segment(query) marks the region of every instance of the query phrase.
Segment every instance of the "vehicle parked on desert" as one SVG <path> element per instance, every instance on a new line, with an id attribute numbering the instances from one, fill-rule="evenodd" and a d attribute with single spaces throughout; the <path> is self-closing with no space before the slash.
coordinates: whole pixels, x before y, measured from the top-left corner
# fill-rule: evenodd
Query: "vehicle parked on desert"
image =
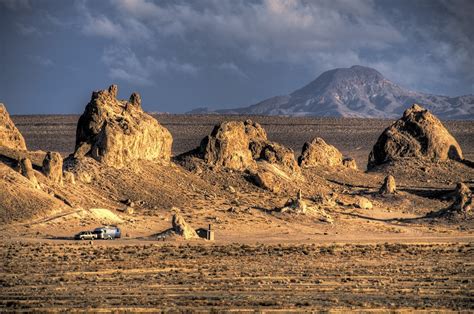
<path id="1" fill-rule="evenodd" d="M 103 226 L 105 227 L 101 227 L 94 229 L 93 233 L 96 234 L 98 240 L 99 239 L 110 240 L 118 238 L 122 237 L 121 236 L 121 232 L 119 228 L 115 226 Z"/>
<path id="2" fill-rule="evenodd" d="M 81 231 L 81 232 L 75 235 L 74 238 L 74 239 L 79 240 L 92 240 L 97 239 L 97 234 L 93 232 L 89 231 Z"/>

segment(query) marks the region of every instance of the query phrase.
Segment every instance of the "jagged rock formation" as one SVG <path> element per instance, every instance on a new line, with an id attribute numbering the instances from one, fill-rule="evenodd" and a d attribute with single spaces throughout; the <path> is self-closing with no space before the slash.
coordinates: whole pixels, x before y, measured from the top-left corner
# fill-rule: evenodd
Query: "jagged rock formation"
<path id="1" fill-rule="evenodd" d="M 358 169 L 357 165 L 356 160 L 350 157 L 346 157 L 348 158 L 344 158 L 342 162 L 343 166 L 350 169 L 356 170 Z"/>
<path id="2" fill-rule="evenodd" d="M 426 216 L 429 218 L 443 217 L 448 218 L 462 218 L 460 219 L 472 218 L 472 209 L 474 205 L 473 198 L 473 194 L 468 186 L 461 182 L 457 184 L 453 194 L 453 203 L 448 207 L 439 211 L 435 212 L 431 212 Z"/>
<path id="3" fill-rule="evenodd" d="M 186 239 L 198 238 L 198 236 L 196 232 L 184 219 L 177 210 L 175 212 L 172 219 L 172 230 L 177 234 L 183 237 Z"/>
<path id="4" fill-rule="evenodd" d="M 51 194 L 52 191 L 48 188 L 39 187 L 34 180 L 31 174 L 35 175 L 36 179 L 40 179 L 39 175 L 30 168 L 29 162 L 23 162 L 23 169 L 14 169 L 11 163 L 0 162 L 0 225 L 5 226 L 3 225 L 15 222 L 27 222 L 31 223 L 31 219 L 46 216 L 65 207 L 65 203 Z"/>
<path id="5" fill-rule="evenodd" d="M 259 154 L 254 154 L 254 156 L 257 156 L 257 161 L 265 161 L 273 165 L 277 165 L 283 170 L 290 174 L 297 174 L 301 171 L 296 161 L 293 150 L 282 145 L 278 143 L 272 142 L 266 142 Z"/>
<path id="6" fill-rule="evenodd" d="M 287 201 L 283 207 L 278 210 L 283 213 L 287 212 L 294 214 L 308 214 L 318 216 L 321 221 L 327 222 L 333 224 L 333 218 L 325 212 L 325 210 L 319 206 L 317 207 L 308 205 L 303 199 L 301 190 L 299 190 L 295 198 L 292 198 Z"/>
<path id="7" fill-rule="evenodd" d="M 5 104 L 0 103 L 0 146 L 6 147 L 11 149 L 20 150 L 26 150 L 26 144 L 24 138 L 14 124 L 9 115 L 4 105 Z"/>
<path id="8" fill-rule="evenodd" d="M 391 175 L 389 175 L 385 177 L 384 182 L 379 191 L 379 193 L 383 195 L 392 194 L 396 193 L 396 183 L 394 177 Z"/>
<path id="9" fill-rule="evenodd" d="M 307 212 L 308 206 L 304 200 L 303 201 L 301 190 L 299 190 L 297 194 L 296 198 L 288 200 L 283 208 L 281 208 L 280 212 L 285 212 L 289 211 L 293 213 L 300 213 L 304 214 Z"/>
<path id="10" fill-rule="evenodd" d="M 326 143 L 322 138 L 316 137 L 310 142 L 306 142 L 303 147 L 301 156 L 299 158 L 298 162 L 300 166 L 304 168 L 313 167 L 319 165 L 331 166 L 341 165 L 343 157 L 339 150 L 333 146 Z"/>
<path id="11" fill-rule="evenodd" d="M 55 152 L 48 152 L 45 157 L 43 163 L 43 172 L 48 179 L 57 184 L 62 184 L 63 180 L 63 161 L 62 157 L 59 153 Z"/>
<path id="12" fill-rule="evenodd" d="M 471 190 L 463 183 L 458 183 L 456 187 L 456 193 L 454 201 L 452 205 L 449 209 L 449 210 L 457 213 L 466 214 L 471 212 L 473 204 L 473 196 Z"/>
<path id="13" fill-rule="evenodd" d="M 34 173 L 33 167 L 30 159 L 26 158 L 22 158 L 19 162 L 20 170 L 21 174 L 29 180 L 32 184 L 34 188 L 39 189 L 40 189 L 40 186 L 36 177 Z"/>
<path id="14" fill-rule="evenodd" d="M 271 171 L 261 170 L 252 174 L 251 174 L 250 178 L 253 183 L 259 187 L 273 192 L 276 193 L 280 192 L 281 188 L 281 182 Z"/>
<path id="15" fill-rule="evenodd" d="M 303 146 L 301 155 L 298 159 L 298 164 L 303 168 L 309 168 L 317 166 L 327 166 L 332 167 L 343 166 L 352 169 L 357 169 L 357 165 L 354 159 L 350 158 L 344 158 L 340 151 L 335 147 L 326 143 L 322 138 L 316 137 L 310 142 L 306 142 Z"/>
<path id="16" fill-rule="evenodd" d="M 277 193 L 284 188 L 288 188 L 295 179 L 302 179 L 301 174 L 301 170 L 296 161 L 293 150 L 282 145 L 268 140 L 265 130 L 257 123 L 250 120 L 243 121 L 231 121 L 223 122 L 215 126 L 211 134 L 203 139 L 199 148 L 183 155 L 185 159 L 188 154 L 205 160 L 203 161 L 216 169 L 231 169 L 248 173 L 247 179 L 262 188 Z"/>
<path id="17" fill-rule="evenodd" d="M 202 156 L 206 163 L 210 164 L 219 168 L 220 167 L 236 170 L 255 169 L 256 165 L 254 158 L 261 150 L 263 143 L 267 141 L 267 136 L 265 131 L 260 125 L 249 120 L 244 122 L 236 121 L 224 122 L 215 126 L 213 130 L 209 136 L 205 137 L 201 143 L 200 149 Z"/>
<path id="18" fill-rule="evenodd" d="M 312 199 L 314 203 L 320 205 L 320 206 L 331 207 L 331 208 L 336 206 L 337 205 L 336 201 L 337 197 L 338 196 L 333 193 L 332 194 L 322 193 L 320 192 L 313 196 Z"/>
<path id="19" fill-rule="evenodd" d="M 112 167 L 121 168 L 136 160 L 161 160 L 168 161 L 171 155 L 172 137 L 169 131 L 158 123 L 158 121 L 143 111 L 141 107 L 141 98 L 137 93 L 133 93 L 128 101 L 116 100 L 118 88 L 113 84 L 109 89 L 93 92 L 92 97 L 78 123 L 76 135 L 76 145 L 74 157 L 80 158 L 86 155 Z"/>
<path id="20" fill-rule="evenodd" d="M 258 123 L 248 120 L 244 122 L 238 121 L 228 121 L 215 126 L 213 130 L 209 136 L 205 137 L 201 143 L 199 151 L 201 156 L 205 162 L 218 168 L 226 168 L 240 171 L 257 169 L 257 162 L 262 161 L 278 166 L 282 170 L 291 174 L 300 172 L 292 150 L 280 144 L 268 141 L 265 130 Z"/>
<path id="21" fill-rule="evenodd" d="M 409 157 L 422 158 L 431 161 L 446 160 L 448 159 L 459 160 L 463 159 L 462 151 L 458 143 L 438 119 L 427 110 L 416 104 L 405 111 L 402 118 L 396 121 L 381 134 L 373 148 L 369 156 L 367 168 L 371 169 L 378 165 L 400 158 Z"/>
<path id="22" fill-rule="evenodd" d="M 76 183 L 75 177 L 74 173 L 73 173 L 69 171 L 65 171 L 64 173 L 63 171 L 64 182 L 66 182 L 68 184 L 75 185 Z"/>
<path id="23" fill-rule="evenodd" d="M 47 152 L 39 151 L 31 151 L 15 149 L 10 148 L 2 146 L 0 146 L 0 159 L 6 160 L 10 160 L 10 163 L 14 162 L 16 163 L 22 159 L 25 158 L 29 159 L 34 167 L 41 168 L 45 157 Z"/>

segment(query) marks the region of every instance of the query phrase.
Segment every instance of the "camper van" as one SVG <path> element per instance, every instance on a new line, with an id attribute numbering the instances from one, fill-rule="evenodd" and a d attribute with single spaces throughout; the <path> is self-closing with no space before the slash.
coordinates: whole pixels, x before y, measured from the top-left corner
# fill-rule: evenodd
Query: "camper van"
<path id="1" fill-rule="evenodd" d="M 113 239 L 120 238 L 121 236 L 121 232 L 119 228 L 115 226 L 107 226 L 103 227 L 95 228 L 93 232 L 97 235 L 97 239 L 111 240 Z"/>

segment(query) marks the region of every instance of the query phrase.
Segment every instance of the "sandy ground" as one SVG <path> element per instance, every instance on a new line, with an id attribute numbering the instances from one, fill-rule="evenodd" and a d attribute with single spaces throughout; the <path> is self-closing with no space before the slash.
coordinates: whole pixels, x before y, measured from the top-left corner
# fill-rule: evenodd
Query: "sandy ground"
<path id="1" fill-rule="evenodd" d="M 472 221 L 423 218 L 430 212 L 441 210 L 452 204 L 449 196 L 457 182 L 463 181 L 473 188 L 474 170 L 462 164 L 440 163 L 426 171 L 411 171 L 412 164 L 402 164 L 386 170 L 395 172 L 399 194 L 381 197 L 377 192 L 386 173 L 320 168 L 305 172 L 304 199 L 310 205 L 316 204 L 313 196 L 322 191 L 332 191 L 339 205 L 325 207 L 326 212 L 335 219 L 333 224 L 321 221 L 319 216 L 282 214 L 275 211 L 297 192 L 293 189 L 274 193 L 257 188 L 236 172 L 216 173 L 205 169 L 197 175 L 177 165 L 156 165 L 147 162 L 138 172 L 96 169 L 91 184 L 78 183 L 68 190 L 54 187 L 56 193 L 70 200 L 72 205 L 58 208 L 25 221 L 15 221 L 1 226 L 0 311 L 28 310 L 33 311 L 105 310 L 118 309 L 134 311 L 178 310 L 299 311 L 322 310 L 371 310 L 376 312 L 395 310 L 474 310 L 474 230 Z M 321 136 L 346 154 L 355 158 L 363 171 L 369 153 L 378 136 L 391 121 L 387 120 L 251 117 L 263 125 L 271 139 L 293 148 L 297 156 L 304 142 L 315 136 Z M 73 149 L 77 116 L 16 116 L 14 121 L 25 137 L 29 150 L 59 150 L 66 157 Z M 174 138 L 173 151 L 178 154 L 193 148 L 211 131 L 213 125 L 226 117 L 209 116 L 159 115 L 158 119 L 170 130 Z M 162 241 L 155 235 L 171 226 L 171 206 L 181 207 L 184 218 L 195 228 L 206 228 L 210 223 L 215 233 L 215 241 L 170 238 Z M 119 224 L 123 234 L 122 239 L 111 241 L 75 241 L 70 237 L 82 230 L 90 230 L 105 224 Z M 445 126 L 456 136 L 467 158 L 474 159 L 474 126 L 472 121 L 448 121 Z M 350 203 L 361 197 L 369 199 L 374 205 L 372 209 L 362 209 Z M 135 203 L 134 214 L 123 213 L 123 199 L 130 199 Z M 24 209 L 22 213 L 33 214 L 35 203 Z M 74 203 L 86 204 L 78 208 Z"/>
<path id="2" fill-rule="evenodd" d="M 287 245 L 248 245 L 244 244 L 214 245 L 144 243 L 106 245 L 85 243 L 20 242 L 2 242 L 1 257 L 4 262 L 1 280 L 2 287 L 0 305 L 11 310 L 34 309 L 40 311 L 74 309 L 97 311 L 113 308 L 131 311 L 184 310 L 234 310 L 243 311 L 268 310 L 293 311 L 331 310 L 344 311 L 358 309 L 379 311 L 411 309 L 473 310 L 474 268 L 474 246 L 470 243 L 420 244 L 381 244 Z"/>

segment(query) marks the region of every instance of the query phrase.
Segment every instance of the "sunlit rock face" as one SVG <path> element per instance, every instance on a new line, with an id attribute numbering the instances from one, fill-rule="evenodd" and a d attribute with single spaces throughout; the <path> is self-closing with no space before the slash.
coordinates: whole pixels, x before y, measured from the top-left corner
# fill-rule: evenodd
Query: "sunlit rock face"
<path id="1" fill-rule="evenodd" d="M 141 160 L 169 161 L 171 155 L 172 137 L 169 131 L 159 124 L 157 120 L 143 111 L 141 107 L 141 99 L 139 94 L 133 93 L 128 101 L 117 100 L 117 85 L 112 85 L 106 90 L 93 92 L 91 98 L 78 122 L 76 137 L 76 146 L 74 157 L 79 158 L 87 155 L 112 167 L 121 168 L 134 161 Z"/>
<path id="2" fill-rule="evenodd" d="M 410 157 L 425 159 L 431 161 L 441 161 L 450 159 L 455 160 L 463 160 L 463 155 L 460 146 L 456 140 L 443 125 L 439 119 L 421 106 L 414 104 L 412 107 L 406 110 L 401 118 L 396 121 L 381 134 L 373 148 L 369 156 L 368 164 L 367 168 L 370 169 L 376 166 L 399 158 Z"/>

